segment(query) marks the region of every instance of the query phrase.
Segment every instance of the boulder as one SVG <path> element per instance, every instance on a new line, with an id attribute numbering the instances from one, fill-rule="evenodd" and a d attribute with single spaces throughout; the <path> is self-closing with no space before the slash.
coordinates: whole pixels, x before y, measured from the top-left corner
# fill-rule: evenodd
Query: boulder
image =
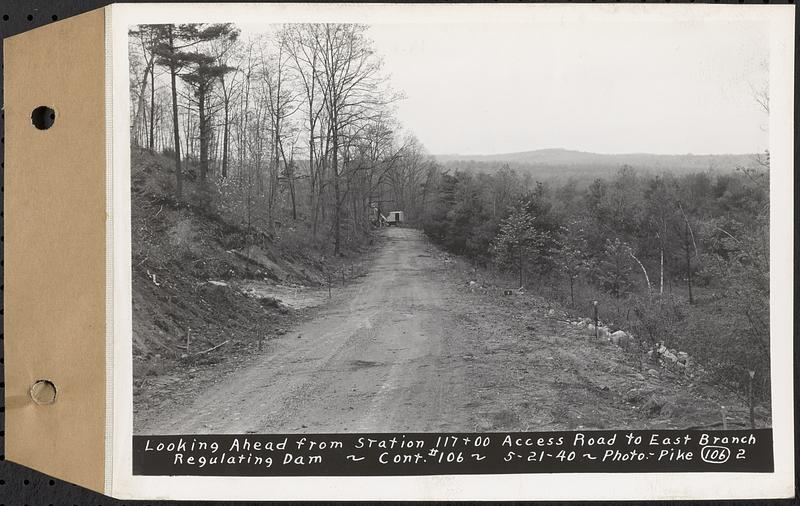
<path id="1" fill-rule="evenodd" d="M 612 343 L 623 348 L 628 348 L 633 341 L 633 337 L 629 334 L 621 330 L 616 330 L 618 331 L 612 333 L 610 339 Z"/>

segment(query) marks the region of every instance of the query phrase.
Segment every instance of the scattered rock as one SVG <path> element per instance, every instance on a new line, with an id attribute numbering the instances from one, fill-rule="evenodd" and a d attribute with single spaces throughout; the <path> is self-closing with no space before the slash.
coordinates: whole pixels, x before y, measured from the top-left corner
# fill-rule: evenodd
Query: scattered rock
<path id="1" fill-rule="evenodd" d="M 610 341 L 615 345 L 623 347 L 627 347 L 629 340 L 629 336 L 625 331 L 618 330 L 610 335 Z"/>
<path id="2" fill-rule="evenodd" d="M 660 354 L 663 358 L 672 362 L 677 362 L 677 356 L 668 350 L 665 351 Z"/>
<path id="3" fill-rule="evenodd" d="M 641 389 L 633 388 L 626 392 L 624 396 L 624 400 L 632 404 L 638 404 L 644 401 L 646 395 Z"/>
<path id="4" fill-rule="evenodd" d="M 665 399 L 664 399 L 659 396 L 653 395 L 645 403 L 642 407 L 644 411 L 651 415 L 661 414 L 664 409 L 666 403 Z"/>
<path id="5" fill-rule="evenodd" d="M 262 306 L 275 308 L 281 313 L 288 313 L 289 309 L 283 302 L 276 298 L 267 296 L 258 299 Z"/>
<path id="6" fill-rule="evenodd" d="M 657 377 L 659 376 L 659 372 L 656 370 L 654 369 L 650 369 L 646 372 L 652 377 Z"/>

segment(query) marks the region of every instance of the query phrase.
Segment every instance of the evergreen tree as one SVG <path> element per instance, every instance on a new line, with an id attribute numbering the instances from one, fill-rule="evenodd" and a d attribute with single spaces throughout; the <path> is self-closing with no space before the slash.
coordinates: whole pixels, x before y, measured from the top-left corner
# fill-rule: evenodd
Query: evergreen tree
<path id="1" fill-rule="evenodd" d="M 530 258 L 541 251 L 550 237 L 549 233 L 538 230 L 535 225 L 536 218 L 527 212 L 527 208 L 532 202 L 524 200 L 517 203 L 512 210 L 510 215 L 501 222 L 499 232 L 492 246 L 495 260 L 500 266 L 515 266 L 518 272 L 520 286 L 524 286 L 524 276 L 525 268 Z"/>

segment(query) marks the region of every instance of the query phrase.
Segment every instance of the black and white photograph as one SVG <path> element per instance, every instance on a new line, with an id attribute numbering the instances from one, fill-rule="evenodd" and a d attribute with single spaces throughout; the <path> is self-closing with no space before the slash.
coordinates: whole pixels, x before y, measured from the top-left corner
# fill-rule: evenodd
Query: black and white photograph
<path id="1" fill-rule="evenodd" d="M 133 396 L 133 434 L 307 434 L 407 432 L 504 432 L 679 429 L 708 431 L 772 428 L 770 341 L 770 37 L 767 23 L 749 19 L 641 20 L 609 16 L 598 22 L 578 14 L 539 22 L 535 16 L 509 22 L 325 23 L 213 23 L 136 24 L 128 30 L 129 75 Z"/>

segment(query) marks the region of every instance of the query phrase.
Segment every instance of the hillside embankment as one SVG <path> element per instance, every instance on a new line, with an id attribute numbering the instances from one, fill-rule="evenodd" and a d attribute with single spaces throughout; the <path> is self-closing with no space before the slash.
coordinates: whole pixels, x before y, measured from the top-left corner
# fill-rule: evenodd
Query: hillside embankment
<path id="1" fill-rule="evenodd" d="M 172 162 L 166 157 L 143 150 L 134 149 L 131 169 L 133 349 L 134 393 L 136 405 L 156 403 L 167 386 L 184 382 L 191 371 L 223 362 L 240 363 L 271 340 L 285 333 L 288 327 L 308 316 L 311 308 L 327 300 L 329 283 L 334 293 L 361 273 L 364 255 L 370 250 L 366 242 L 363 247 L 347 250 L 335 258 L 321 245 L 305 237 L 306 231 L 279 225 L 267 231 L 245 226 L 241 218 L 224 209 L 209 209 L 196 205 L 198 189 L 191 179 L 184 182 L 184 197 L 179 201 L 173 196 Z"/>

